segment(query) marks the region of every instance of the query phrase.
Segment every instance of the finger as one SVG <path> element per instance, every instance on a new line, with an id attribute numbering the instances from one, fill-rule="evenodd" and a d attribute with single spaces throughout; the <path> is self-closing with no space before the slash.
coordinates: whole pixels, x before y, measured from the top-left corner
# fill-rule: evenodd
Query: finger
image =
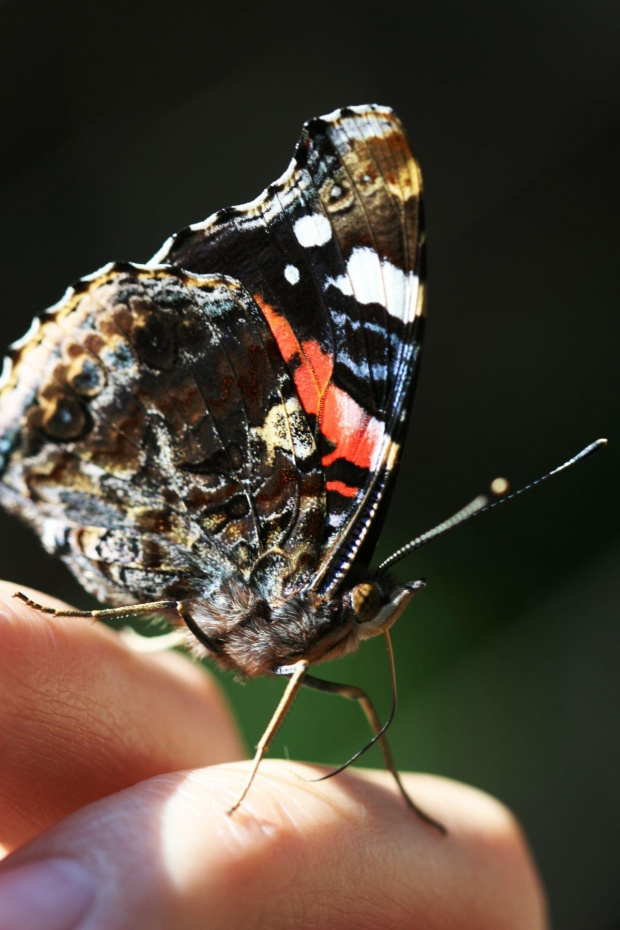
<path id="1" fill-rule="evenodd" d="M 9 858 L 0 869 L 0 911 L 11 930 L 44 926 L 126 930 L 130 928 L 236 928 L 309 926 L 343 930 L 400 930 L 411 927 L 541 930 L 546 926 L 544 902 L 537 875 L 521 833 L 508 811 L 484 794 L 455 783 L 429 777 L 405 775 L 407 788 L 421 805 L 449 827 L 445 838 L 407 811 L 384 773 L 347 774 L 327 784 L 307 784 L 291 775 L 289 763 L 270 762 L 262 768 L 243 807 L 233 817 L 226 814 L 248 768 L 243 764 L 219 766 L 190 773 L 158 777 L 84 809 Z"/>
<path id="2" fill-rule="evenodd" d="M 123 643 L 120 637 L 101 625 L 86 620 L 52 617 L 33 610 L 11 596 L 15 588 L 5 583 L 0 587 L 0 796 L 2 803 L 0 822 L 0 842 L 10 849 L 83 805 L 160 773 L 242 758 L 239 740 L 217 686 L 197 664 L 178 654 L 158 655 L 136 654 Z M 33 591 L 33 598 L 44 599 Z"/>

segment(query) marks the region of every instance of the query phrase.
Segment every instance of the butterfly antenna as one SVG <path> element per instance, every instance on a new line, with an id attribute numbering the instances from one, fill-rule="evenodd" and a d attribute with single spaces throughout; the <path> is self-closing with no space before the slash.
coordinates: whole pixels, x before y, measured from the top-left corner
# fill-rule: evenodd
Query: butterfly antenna
<path id="1" fill-rule="evenodd" d="M 599 439 L 586 447 L 561 465 L 518 490 L 507 494 L 508 482 L 502 478 L 495 479 L 490 486 L 491 492 L 496 495 L 503 495 L 497 500 L 491 501 L 487 495 L 480 495 L 452 516 L 435 527 L 406 544 L 381 563 L 378 570 L 383 571 L 432 540 L 466 521 L 521 495 L 603 448 L 607 445 L 607 439 Z"/>

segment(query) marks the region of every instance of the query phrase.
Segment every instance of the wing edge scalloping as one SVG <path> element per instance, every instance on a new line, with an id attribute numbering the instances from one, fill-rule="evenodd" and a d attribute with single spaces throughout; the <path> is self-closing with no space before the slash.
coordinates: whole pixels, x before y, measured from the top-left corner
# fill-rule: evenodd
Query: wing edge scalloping
<path id="1" fill-rule="evenodd" d="M 66 289 L 62 298 L 36 316 L 32 322 L 26 335 L 13 342 L 8 349 L 14 353 L 5 356 L 5 369 L 0 387 L 0 394 L 14 390 L 18 383 L 16 373 L 22 360 L 22 353 L 30 347 L 33 339 L 39 339 L 38 344 L 44 341 L 45 323 L 56 322 L 60 329 L 65 329 L 57 321 L 59 314 L 64 318 L 74 310 L 85 295 L 106 283 L 111 282 L 119 275 L 129 273 L 154 277 L 164 277 L 170 274 L 178 279 L 185 279 L 185 283 L 199 288 L 207 285 L 212 287 L 223 286 L 232 291 L 238 291 L 245 301 L 253 304 L 253 298 L 238 280 L 230 276 L 219 274 L 198 274 L 166 264 L 151 266 L 128 262 L 109 262 L 96 271 L 84 276 Z M 3 471 L 10 467 L 10 460 L 15 443 L 0 450 L 2 461 L 0 465 Z M 222 547 L 217 539 L 204 531 L 212 541 L 215 549 L 221 551 Z M 7 491 L 15 495 L 20 494 L 10 485 L 6 485 Z M 80 455 L 68 451 L 71 456 L 79 461 L 84 461 Z M 178 511 L 179 516 L 185 515 L 185 511 Z"/>
<path id="2" fill-rule="evenodd" d="M 250 215 L 260 209 L 273 195 L 269 188 L 285 188 L 298 166 L 298 156 L 304 144 L 305 135 L 310 132 L 312 124 L 318 119 L 327 122 L 335 123 L 340 119 L 343 112 L 347 110 L 362 115 L 370 111 L 374 113 L 380 112 L 396 120 L 399 127 L 401 123 L 391 107 L 378 104 L 368 104 L 366 105 L 355 105 L 339 108 L 325 115 L 307 120 L 303 123 L 299 139 L 295 146 L 294 154 L 284 172 L 274 181 L 269 184 L 253 200 L 216 210 L 205 219 L 189 225 L 168 237 L 147 263 L 145 267 L 166 264 L 165 258 L 172 250 L 178 244 L 186 237 L 197 232 L 206 232 L 229 212 Z"/>

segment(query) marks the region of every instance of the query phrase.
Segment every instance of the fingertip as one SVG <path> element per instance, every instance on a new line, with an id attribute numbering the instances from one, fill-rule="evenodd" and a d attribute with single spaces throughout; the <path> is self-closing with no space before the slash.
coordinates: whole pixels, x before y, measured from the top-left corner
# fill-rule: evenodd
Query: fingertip
<path id="1" fill-rule="evenodd" d="M 12 596 L 17 587 L 0 583 L 0 730 L 3 747 L 3 764 L 0 768 L 0 793 L 3 798 L 3 815 L 0 827 L 0 842 L 11 849 L 82 805 L 158 774 L 243 757 L 241 741 L 216 682 L 196 663 L 181 655 L 139 654 L 128 648 L 118 635 L 101 624 L 78 618 L 64 618 L 43 614 Z M 64 606 L 35 592 L 27 592 L 42 603 Z"/>
<path id="2" fill-rule="evenodd" d="M 406 776 L 407 785 L 421 805 L 448 824 L 449 834 L 445 838 L 413 816 L 382 773 L 350 773 L 329 783 L 312 784 L 291 776 L 291 768 L 304 777 L 317 773 L 313 767 L 273 761 L 262 767 L 244 803 L 231 817 L 226 814 L 247 773 L 247 764 L 230 764 L 154 778 L 77 813 L 13 857 L 10 864 L 48 856 L 75 860 L 93 872 L 95 888 L 102 889 L 97 902 L 102 926 L 200 926 L 221 927 L 263 925 L 272 929 L 303 925 L 309 914 L 315 926 L 329 926 L 331 930 L 399 930 L 406 926 L 442 928 L 500 927 L 504 930 L 542 930 L 547 925 L 536 875 L 523 864 L 530 859 L 515 820 L 502 806 L 472 789 L 430 777 Z M 159 923 L 147 923 L 150 912 L 159 914 Z"/>
<path id="3" fill-rule="evenodd" d="M 444 857 L 444 866 L 455 879 L 454 896 L 456 900 L 475 889 L 477 894 L 470 899 L 474 912 L 479 911 L 477 921 L 492 912 L 504 915 L 506 928 L 524 927 L 541 930 L 548 926 L 548 912 L 545 891 L 531 850 L 522 826 L 512 811 L 498 799 L 479 789 L 446 778 L 406 775 L 405 782 L 424 802 L 442 810 L 441 818 L 447 828 L 446 845 L 439 854 Z M 474 920 L 470 926 L 483 926 Z"/>

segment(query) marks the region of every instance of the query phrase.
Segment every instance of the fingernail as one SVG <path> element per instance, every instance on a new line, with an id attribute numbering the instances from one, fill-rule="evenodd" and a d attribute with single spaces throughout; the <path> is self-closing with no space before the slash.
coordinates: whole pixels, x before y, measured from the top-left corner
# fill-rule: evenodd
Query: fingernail
<path id="1" fill-rule="evenodd" d="M 92 876 L 81 864 L 69 859 L 48 859 L 5 868 L 0 871 L 0 926 L 17 930 L 74 930 L 77 923 L 88 911 L 95 897 L 95 885 Z"/>

